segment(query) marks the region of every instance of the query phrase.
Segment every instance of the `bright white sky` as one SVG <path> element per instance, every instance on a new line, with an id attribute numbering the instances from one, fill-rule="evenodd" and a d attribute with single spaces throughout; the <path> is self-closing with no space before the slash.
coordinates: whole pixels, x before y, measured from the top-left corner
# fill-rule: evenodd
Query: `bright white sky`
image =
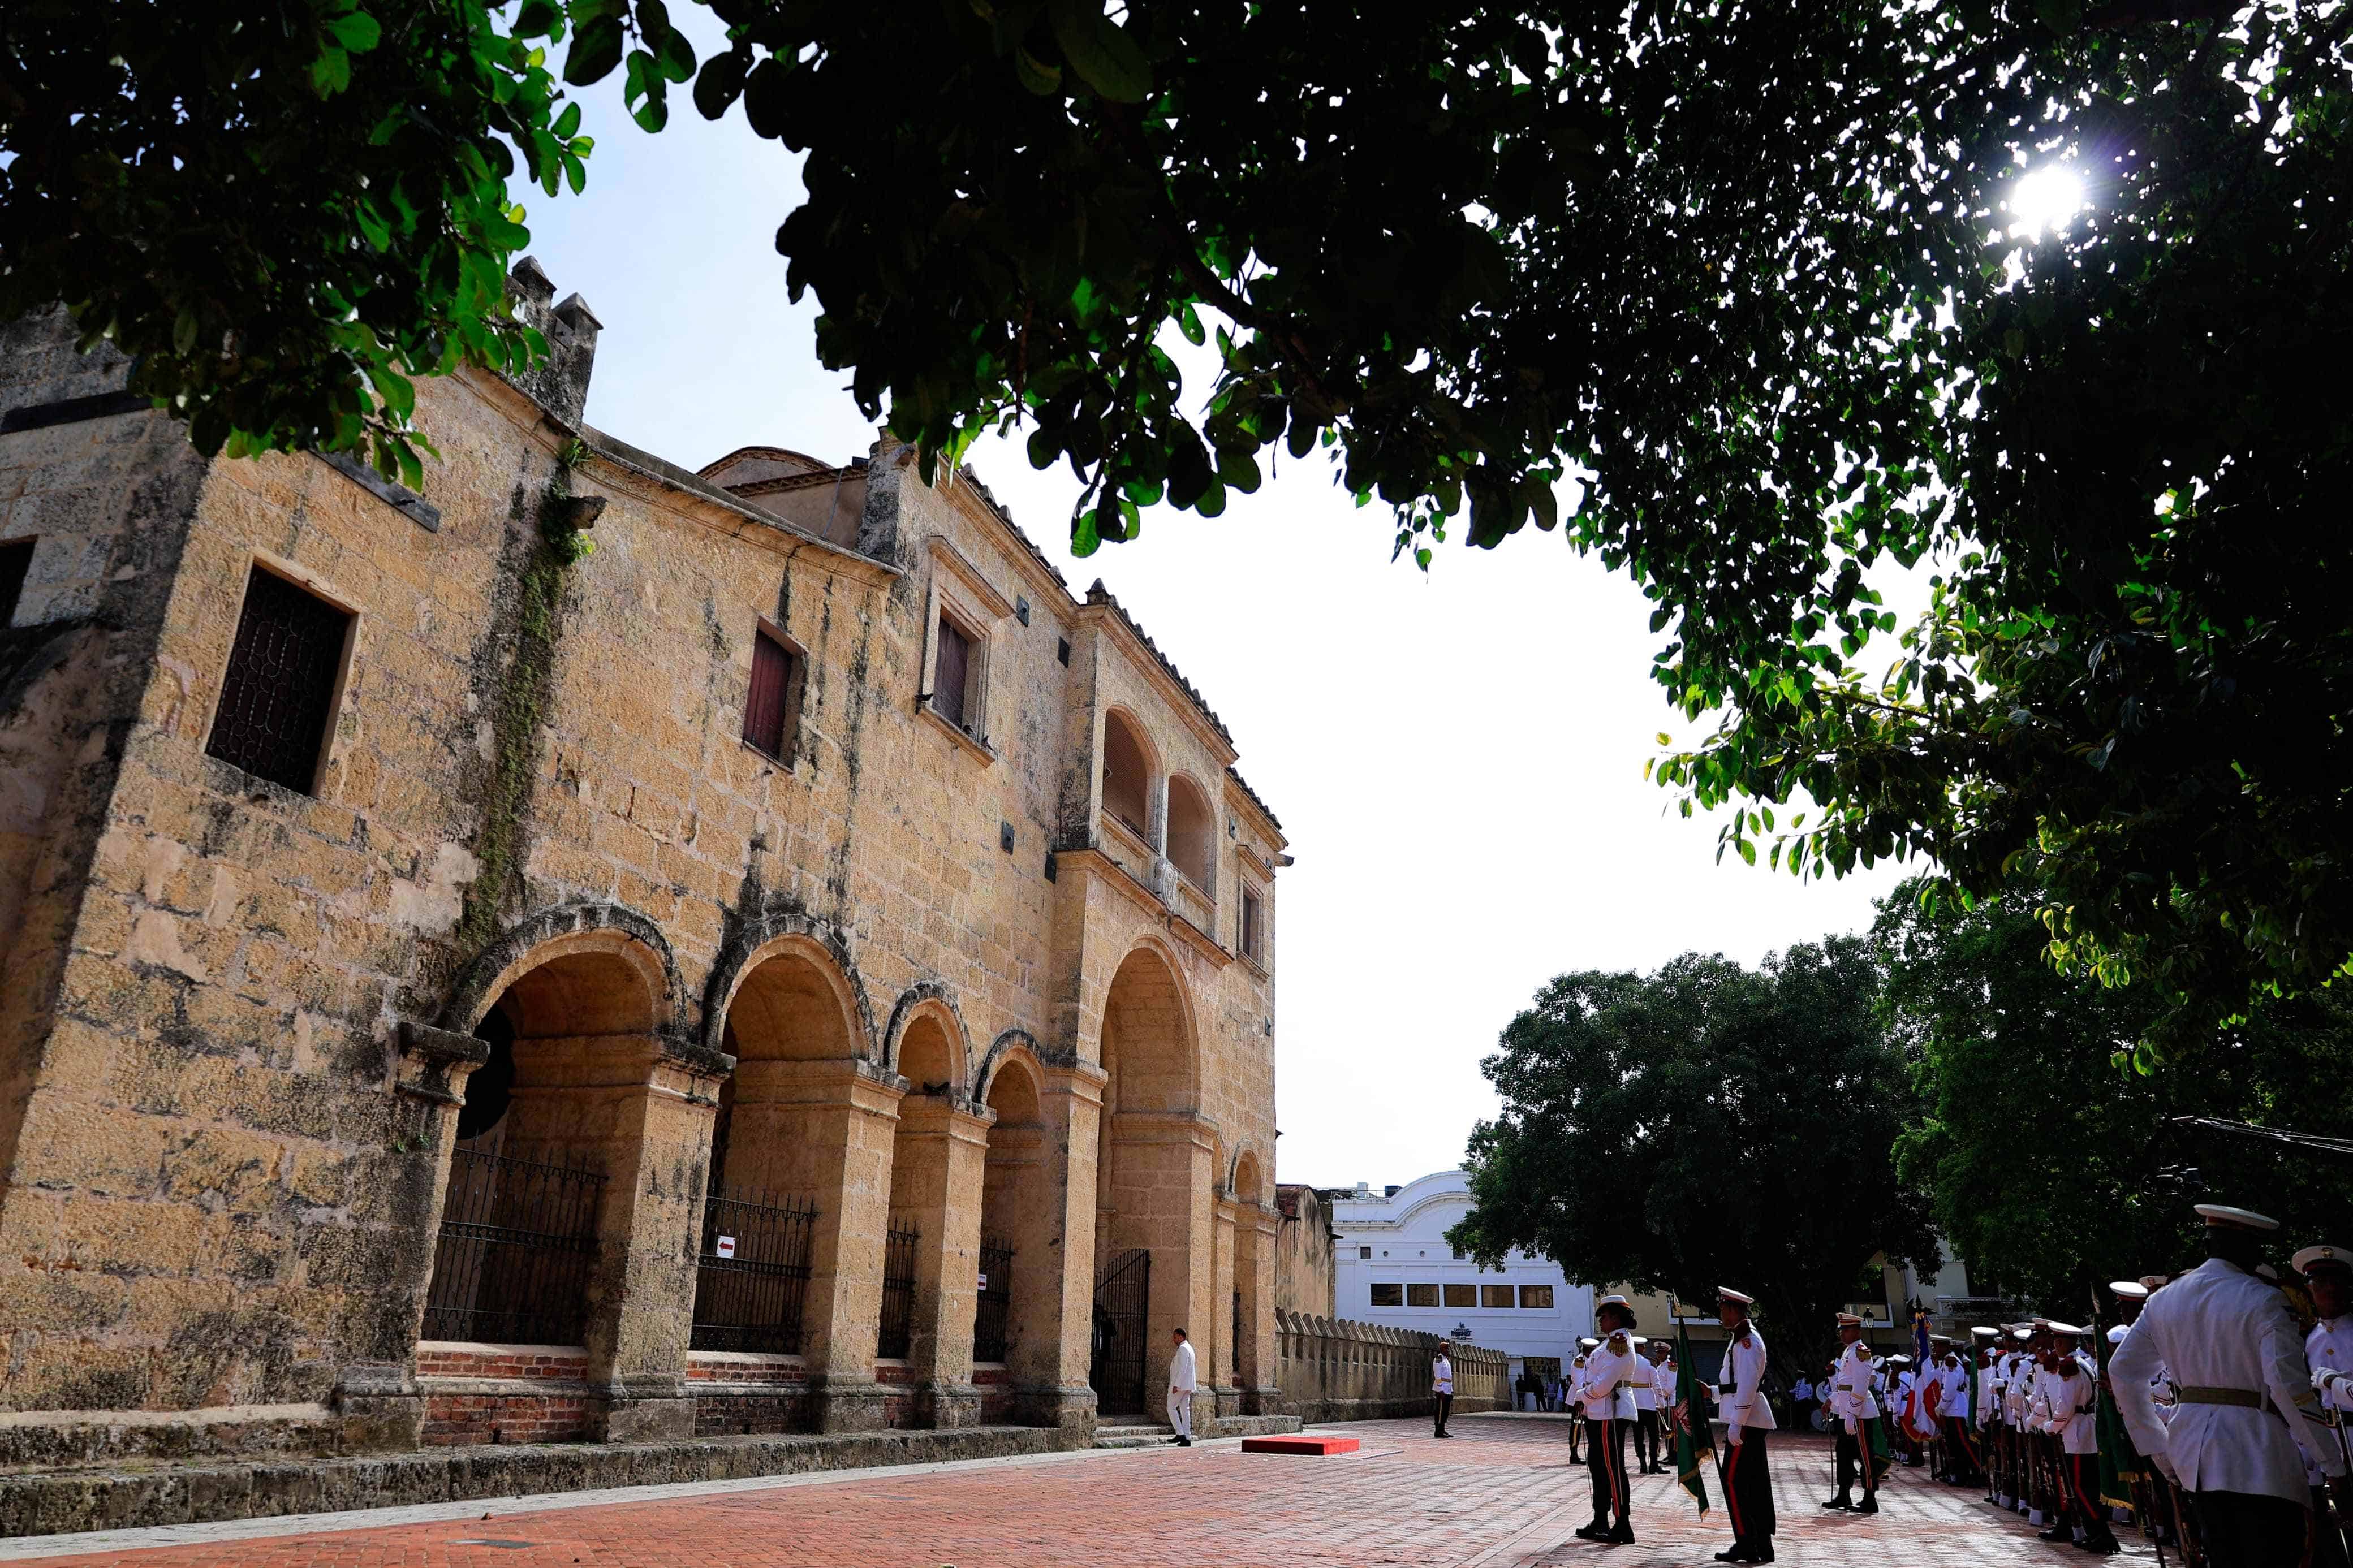
<path id="1" fill-rule="evenodd" d="M 1236 737 L 1242 772 L 1283 821 L 1298 861 L 1278 888 L 1279 1175 L 1289 1182 L 1399 1184 L 1459 1163 L 1471 1126 L 1496 1103 L 1478 1065 L 1507 1022 L 1549 975 L 1577 968 L 1650 969 L 1687 950 L 1715 951 L 1748 963 L 1793 942 L 1866 928 L 1894 870 L 1820 885 L 1715 858 L 1716 823 L 1679 817 L 1642 770 L 1674 718 L 1649 678 L 1648 605 L 1629 583 L 1532 529 L 1493 553 L 1446 546 L 1428 577 L 1390 560 L 1387 509 L 1355 510 L 1320 458 L 1282 467 L 1255 497 L 1235 496 L 1222 519 L 1150 512 L 1140 539 L 1079 562 L 1067 554 L 1068 511 L 1079 488 L 1067 470 L 1036 473 L 1018 447 L 989 440 L 973 465 L 1080 591 L 1100 575 L 1205 695 Z M 605 323 L 586 417 L 599 427 L 692 468 L 751 442 L 784 445 L 839 463 L 873 438 L 837 374 L 815 363 L 812 300 L 791 306 L 773 232 L 800 195 L 796 161 L 731 118 L 706 123 L 678 88 L 669 129 L 650 138 L 619 117 L 617 77 L 582 95 L 597 144 L 585 196 L 521 193 L 538 257 L 559 292 L 580 291 Z"/>

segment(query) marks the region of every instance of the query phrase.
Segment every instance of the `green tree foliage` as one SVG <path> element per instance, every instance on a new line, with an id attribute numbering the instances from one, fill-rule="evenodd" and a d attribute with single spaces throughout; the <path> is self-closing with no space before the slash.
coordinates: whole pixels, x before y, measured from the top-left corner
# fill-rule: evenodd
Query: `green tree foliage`
<path id="1" fill-rule="evenodd" d="M 1887 973 L 1885 1019 L 1917 1064 L 1917 1117 L 1896 1145 L 1900 1179 L 1930 1194 L 1940 1235 L 1969 1264 L 1973 1288 L 2013 1294 L 2061 1316 L 2085 1311 L 2091 1289 L 2110 1279 L 2181 1271 L 2203 1256 L 2190 1204 L 2211 1197 L 2267 1212 L 2283 1220 L 2279 1262 L 2297 1247 L 2340 1233 L 2353 1192 L 2353 1164 L 2296 1149 L 2169 1127 L 2168 1117 L 2202 1116 L 2353 1138 L 2353 1084 L 2343 1067 L 2353 1048 L 2353 1021 L 2334 992 L 2272 1004 L 2166 1072 L 2147 1077 L 2116 1070 L 2116 1055 L 2140 1037 L 2161 1002 L 2136 987 L 2109 990 L 2048 963 L 2032 890 L 1965 909 L 1952 900 L 1923 900 L 1926 884 L 1914 880 L 1885 900 L 1873 937 Z"/>
<path id="2" fill-rule="evenodd" d="M 1778 1354 L 1811 1358 L 1831 1337 L 1831 1314 L 1848 1302 L 1879 1296 L 1873 1257 L 1936 1267 L 1925 1196 L 1897 1180 L 1891 1152 L 1910 1104 L 1909 1067 L 1874 1016 L 1882 979 L 1867 942 L 1846 937 L 1794 946 L 1754 971 L 1720 957 L 1686 954 L 1651 975 L 1584 972 L 1554 978 L 1501 1034 L 1501 1049 L 1482 1064 L 1502 1097 L 1502 1115 L 1475 1128 L 1466 1161 L 1474 1208 L 1449 1235 L 1450 1243 L 1489 1264 L 1514 1247 L 1556 1260 L 1572 1280 L 1597 1285 L 1620 1281 L 1704 1302 L 1723 1284 L 1754 1294 Z"/>
<path id="3" fill-rule="evenodd" d="M 934 461 L 995 425 L 1020 424 L 1035 463 L 1070 462 L 1086 482 L 1075 547 L 1131 536 L 1155 503 L 1215 515 L 1274 462 L 1327 452 L 1348 490 L 1392 508 L 1398 550 L 1557 527 L 1651 595 L 1665 695 L 1721 730 L 1659 773 L 1694 807 L 1728 807 L 1725 849 L 1817 874 L 1921 854 L 1978 895 L 2030 874 L 2062 956 L 2115 984 L 2139 975 L 2171 1000 L 2147 1038 L 2197 1040 L 2266 991 L 2309 988 L 2353 954 L 2353 813 L 2344 811 L 2348 400 L 2325 395 L 2348 355 L 2348 8 L 2213 0 L 1801 0 L 1788 5 L 1416 6 L 1079 0 L 943 0 L 934 7 L 711 0 L 728 41 L 699 66 L 655 0 L 528 0 L 509 16 L 464 0 L 250 0 L 228 12 L 26 1 L 5 10 L 0 309 L 58 299 L 140 356 L 139 385 L 182 401 L 200 444 L 333 445 L 371 422 L 398 436 L 410 373 L 531 351 L 495 314 L 495 273 L 522 233 L 497 191 L 509 158 L 554 190 L 582 150 L 536 49 L 569 34 L 567 81 L 618 72 L 641 125 L 662 122 L 666 83 L 807 155 L 807 200 L 777 230 L 791 289 L 818 295 L 819 355 Z M 2023 166 L 2080 169 L 2093 205 L 2063 236 L 2009 235 L 2005 196 Z M 1940 580 L 1927 617 L 1901 629 L 1864 583 L 1873 564 L 1927 561 Z M 1218 382 L 1204 409 L 1180 404 L 1177 341 L 1215 346 Z"/>

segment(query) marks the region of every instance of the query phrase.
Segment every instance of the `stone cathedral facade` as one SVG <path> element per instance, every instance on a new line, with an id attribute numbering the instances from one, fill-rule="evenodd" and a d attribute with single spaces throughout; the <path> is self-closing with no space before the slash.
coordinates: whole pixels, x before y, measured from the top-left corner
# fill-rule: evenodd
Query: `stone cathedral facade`
<path id="1" fill-rule="evenodd" d="M 417 494 L 315 455 L 207 460 L 50 321 L 0 332 L 0 1464 L 231 1453 L 368 1453 L 475 1443 L 1026 1426 L 1083 1443 L 1102 1413 L 1156 1407 L 1172 1326 L 1198 1346 L 1205 1416 L 1273 1411 L 1274 889 L 1286 842 L 1205 700 L 1101 586 L 1077 595 L 977 482 L 886 443 L 842 466 L 754 447 L 692 473 L 581 423 L 599 323 L 526 260 L 513 297 L 554 350 L 528 384 L 470 371 L 419 387 L 419 416 L 440 449 Z"/>

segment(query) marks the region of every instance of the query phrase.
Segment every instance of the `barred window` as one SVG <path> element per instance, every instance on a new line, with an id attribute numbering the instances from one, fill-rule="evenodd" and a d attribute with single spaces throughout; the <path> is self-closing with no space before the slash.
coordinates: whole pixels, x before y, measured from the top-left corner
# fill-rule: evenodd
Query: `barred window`
<path id="1" fill-rule="evenodd" d="M 257 565 L 252 569 L 207 747 L 208 753 L 259 777 L 301 793 L 313 793 L 353 616 Z"/>
<path id="2" fill-rule="evenodd" d="M 1551 1310 L 1554 1305 L 1554 1287 L 1548 1285 L 1523 1285 L 1519 1287 L 1519 1306 L 1523 1309 Z"/>
<path id="3" fill-rule="evenodd" d="M 1377 1307 L 1398 1307 L 1403 1305 L 1403 1283 L 1377 1283 L 1370 1285 L 1370 1305 Z"/>
<path id="4" fill-rule="evenodd" d="M 1439 1287 L 1433 1283 L 1414 1283 L 1408 1286 L 1408 1304 L 1414 1307 L 1435 1307 L 1439 1305 Z"/>

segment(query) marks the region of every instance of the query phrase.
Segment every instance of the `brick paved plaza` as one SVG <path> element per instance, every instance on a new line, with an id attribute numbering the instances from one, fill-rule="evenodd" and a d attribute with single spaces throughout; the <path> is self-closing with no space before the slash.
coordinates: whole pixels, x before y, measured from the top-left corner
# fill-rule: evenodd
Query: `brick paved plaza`
<path id="1" fill-rule="evenodd" d="M 924 1472 L 846 1474 L 663 1500 L 549 1507 L 476 1505 L 464 1519 L 381 1527 L 250 1535 L 264 1523 L 187 1528 L 179 1545 L 146 1547 L 132 1534 L 80 1543 L 81 1554 L 28 1561 L 151 1568 L 698 1568 L 702 1567 L 1031 1568 L 1035 1565 L 1379 1564 L 1515 1568 L 1606 1562 L 1613 1568 L 1708 1563 L 1730 1541 L 1720 1501 L 1705 1524 L 1668 1479 L 1636 1477 L 1636 1546 L 1595 1547 L 1570 1534 L 1588 1519 L 1586 1472 L 1567 1463 L 1568 1426 L 1559 1420 L 1504 1415 L 1458 1417 L 1456 1440 L 1438 1443 L 1420 1422 L 1365 1423 L 1336 1429 L 1364 1441 L 1359 1454 L 1316 1459 L 1243 1455 L 1236 1443 L 987 1463 Z M 1986 1508 L 1979 1495 L 1900 1472 L 1883 1491 L 1877 1519 L 1824 1512 L 1831 1452 L 1822 1438 L 1776 1445 L 1780 1562 L 1836 1568 L 2087 1563 L 2085 1553 L 2037 1542 L 2022 1521 Z"/>

